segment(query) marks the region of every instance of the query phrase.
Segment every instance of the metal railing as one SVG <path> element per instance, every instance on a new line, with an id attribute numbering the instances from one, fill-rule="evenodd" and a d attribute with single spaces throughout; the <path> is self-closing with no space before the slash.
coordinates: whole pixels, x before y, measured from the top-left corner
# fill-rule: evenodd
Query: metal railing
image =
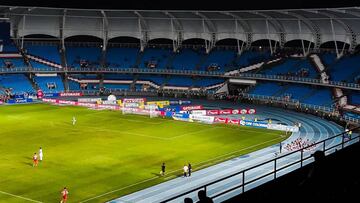
<path id="1" fill-rule="evenodd" d="M 249 79 L 256 80 L 277 81 L 293 83 L 300 83 L 304 84 L 321 86 L 342 88 L 354 90 L 360 90 L 360 85 L 353 83 L 348 83 L 336 81 L 329 81 L 329 83 L 323 83 L 320 79 L 277 75 L 255 74 L 243 73 L 232 75 L 225 75 L 224 76 L 225 72 L 213 71 L 189 70 L 163 69 L 154 69 L 132 68 L 101 68 L 103 67 L 95 68 L 75 68 L 69 67 L 61 69 L 55 68 L 36 68 L 21 67 L 9 69 L 5 68 L 0 68 L 0 73 L 25 73 L 29 72 L 34 73 L 94 73 L 107 73 L 136 74 L 155 74 L 174 75 L 191 76 L 214 77 L 218 77 L 227 79 L 230 78 Z"/>
<path id="2" fill-rule="evenodd" d="M 224 190 L 215 194 L 209 196 L 213 199 L 220 197 L 236 190 L 241 189 L 241 193 L 246 192 L 245 187 L 255 182 L 265 179 L 266 177 L 273 176 L 273 180 L 279 177 L 278 174 L 285 169 L 296 166 L 298 163 L 302 168 L 307 160 L 309 163 L 313 157 L 310 153 L 307 157 L 304 151 L 313 147 L 322 146 L 322 151 L 326 154 L 327 152 L 331 153 L 330 149 L 331 150 L 338 150 L 338 148 L 343 149 L 347 143 L 351 144 L 360 141 L 359 135 L 354 135 L 347 139 L 346 140 L 345 136 L 348 132 L 344 132 L 337 135 L 327 138 L 323 140 L 307 146 L 301 149 L 284 154 L 269 160 L 248 168 L 227 176 L 211 182 L 194 188 L 190 190 L 177 195 L 160 202 L 165 203 L 182 197 L 184 198 L 191 193 L 201 190 L 207 191 L 209 187 L 227 180 L 236 176 L 242 176 L 241 180 L 239 180 L 239 184 L 233 187 Z M 267 166 L 268 165 L 273 165 L 273 170 L 250 180 L 246 181 L 247 179 L 246 173 L 252 170 Z M 287 164 L 284 166 L 278 166 L 279 160 L 297 154 L 300 154 L 300 159 Z M 327 147 L 326 142 L 330 140 L 334 140 L 336 138 L 341 138 L 341 142 L 337 144 Z M 359 129 L 360 127 L 357 127 L 351 130 L 353 131 Z"/>
<path id="3" fill-rule="evenodd" d="M 315 110 L 319 110 L 328 113 L 330 113 L 335 111 L 335 108 L 324 106 L 314 105 L 312 104 L 300 103 L 300 101 L 296 99 L 287 99 L 282 97 L 278 97 L 262 95 L 250 94 L 245 93 L 241 93 L 238 95 L 242 97 L 242 98 L 259 100 L 263 101 L 272 102 L 276 102 L 284 104 L 292 105 L 297 106 L 302 108 L 306 108 Z"/>

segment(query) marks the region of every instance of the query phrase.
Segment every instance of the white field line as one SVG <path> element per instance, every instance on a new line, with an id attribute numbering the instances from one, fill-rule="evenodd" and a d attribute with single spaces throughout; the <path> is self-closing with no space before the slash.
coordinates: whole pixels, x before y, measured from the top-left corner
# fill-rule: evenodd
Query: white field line
<path id="1" fill-rule="evenodd" d="M 91 126 L 85 128 L 87 128 L 97 129 L 98 130 L 112 132 L 117 132 L 130 135 L 145 137 L 156 139 L 165 140 L 172 140 L 189 135 L 200 133 L 206 131 L 208 131 L 220 128 L 235 130 L 240 130 L 238 129 L 232 128 L 228 128 L 225 126 L 219 126 L 211 127 L 193 132 L 185 133 L 175 136 L 167 138 L 155 136 L 148 135 L 140 133 L 134 133 L 125 131 L 115 130 L 111 130 L 105 129 L 98 127 L 89 127 Z M 257 131 L 255 130 L 247 130 L 241 129 L 240 133 L 244 132 L 248 132 L 252 133 Z M 268 134 L 275 134 L 271 132 L 270 133 L 269 132 L 265 133 L 261 133 L 265 135 Z"/>
<path id="2" fill-rule="evenodd" d="M 153 177 L 130 185 L 117 189 L 101 194 L 85 200 L 84 201 L 80 201 L 80 203 L 88 202 L 88 201 L 102 197 L 112 193 L 126 189 L 131 187 L 134 186 L 156 179 L 160 177 Z M 200 165 L 203 163 L 209 162 L 217 159 L 221 157 L 225 157 L 235 153 L 249 149 L 256 147 L 260 145 L 280 139 L 282 139 L 283 138 L 280 137 L 270 140 L 251 146 L 238 150 L 228 153 L 224 154 L 208 160 L 194 164 L 194 166 Z M 177 169 L 179 170 L 174 170 L 169 172 L 168 174 L 170 174 L 174 173 L 178 171 L 182 171 L 184 169 Z M 225 159 L 227 158 L 223 158 Z M 222 158 L 221 160 L 223 160 Z"/>
<path id="3" fill-rule="evenodd" d="M 29 201 L 31 202 L 42 203 L 42 202 L 35 200 L 20 196 L 16 195 L 6 192 L 0 190 L 0 193 L 3 194 L 14 197 Z"/>

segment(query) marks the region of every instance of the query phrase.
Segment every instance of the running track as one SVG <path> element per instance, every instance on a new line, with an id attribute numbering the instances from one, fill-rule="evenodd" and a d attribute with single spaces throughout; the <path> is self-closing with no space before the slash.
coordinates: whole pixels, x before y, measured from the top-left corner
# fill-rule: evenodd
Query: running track
<path id="1" fill-rule="evenodd" d="M 108 203 L 143 203 L 158 202 L 190 190 L 197 187 L 235 173 L 267 160 L 274 158 L 275 152 L 279 152 L 279 145 L 274 145 L 240 157 L 235 158 L 207 168 L 194 172 L 191 177 L 184 178 L 180 177 L 168 181 L 142 190 L 119 198 L 111 201 Z M 276 108 L 266 107 L 256 107 L 257 111 L 256 117 L 260 120 L 271 118 L 273 123 L 280 122 L 292 125 L 296 122 L 301 122 L 302 126 L 299 132 L 293 134 L 286 140 L 282 142 L 283 146 L 288 143 L 300 137 L 304 140 L 308 139 L 312 142 L 317 142 L 329 137 L 343 132 L 343 127 L 315 116 L 294 112 Z M 206 192 L 209 196 L 213 195 L 242 183 L 242 179 L 241 174 L 230 178 L 208 187 Z M 260 176 L 273 170 L 273 162 L 254 169 L 247 172 L 245 178 L 247 181 Z M 289 163 L 300 159 L 300 155 L 296 153 L 295 154 L 278 160 L 277 167 L 281 167 Z M 255 187 L 273 179 L 273 175 L 252 183 L 245 187 L 245 191 Z M 241 193 L 240 189 L 214 199 L 214 202 L 221 202 Z M 294 165 L 276 174 L 278 177 L 290 172 L 300 167 L 300 165 Z M 197 191 L 192 193 L 171 202 L 182 202 L 185 197 L 190 197 L 197 202 Z M 326 142 L 327 147 L 340 143 L 342 139 L 338 138 Z M 225 102 L 220 102 L 223 108 L 238 106 Z M 304 157 L 310 156 L 316 149 L 304 153 Z M 207 106 L 211 108 L 212 103 L 207 103 Z M 324 146 L 317 146 L 318 149 L 322 149 Z M 311 159 L 304 164 L 314 161 Z M 253 116 L 247 116 L 248 119 Z M 243 105 L 238 107 L 245 107 Z"/>

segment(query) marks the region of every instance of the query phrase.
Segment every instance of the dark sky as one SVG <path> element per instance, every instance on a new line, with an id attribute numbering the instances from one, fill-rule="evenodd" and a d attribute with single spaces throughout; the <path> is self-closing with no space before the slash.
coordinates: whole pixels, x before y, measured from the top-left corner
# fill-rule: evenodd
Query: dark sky
<path id="1" fill-rule="evenodd" d="M 107 9 L 139 9 L 150 10 L 148 9 L 161 10 L 165 9 L 174 10 L 240 10 L 273 9 L 300 8 L 315 8 L 338 7 L 360 6 L 360 0 L 321 0 L 323 1 L 315 0 L 209 0 L 205 1 L 193 0 L 116 0 L 60 0 L 5 0 L 1 0 L 0 4 L 5 5 L 32 6 L 58 7 L 67 8 L 91 8 L 100 9 L 98 8 Z"/>

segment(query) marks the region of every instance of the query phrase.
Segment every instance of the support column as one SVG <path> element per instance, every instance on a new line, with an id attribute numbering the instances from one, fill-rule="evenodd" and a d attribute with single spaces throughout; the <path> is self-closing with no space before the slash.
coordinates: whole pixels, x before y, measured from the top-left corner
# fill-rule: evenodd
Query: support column
<path id="1" fill-rule="evenodd" d="M 271 53 L 272 56 L 273 53 L 272 46 L 270 36 L 270 32 L 268 20 L 266 20 L 267 34 L 268 39 L 269 41 L 269 45 Z"/>
<path id="2" fill-rule="evenodd" d="M 22 33 L 21 46 L 22 51 L 24 48 L 24 37 L 25 29 L 26 17 L 24 14 L 23 19 L 22 23 L 23 21 L 22 26 Z"/>
<path id="3" fill-rule="evenodd" d="M 337 58 L 341 57 L 340 56 L 336 41 L 336 36 L 334 27 L 333 23 L 333 19 L 330 19 L 331 26 L 333 38 L 335 44 L 336 54 L 337 54 Z"/>
<path id="4" fill-rule="evenodd" d="M 303 53 L 304 58 L 307 54 L 305 50 L 304 42 L 302 37 L 301 36 L 301 41 Z M 298 21 L 299 35 L 302 33 L 301 22 L 299 19 Z"/>

